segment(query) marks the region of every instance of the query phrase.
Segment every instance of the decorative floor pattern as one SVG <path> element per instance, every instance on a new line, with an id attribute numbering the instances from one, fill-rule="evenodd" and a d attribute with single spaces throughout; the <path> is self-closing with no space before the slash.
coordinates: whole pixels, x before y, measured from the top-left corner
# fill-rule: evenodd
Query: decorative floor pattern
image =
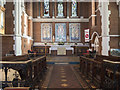
<path id="1" fill-rule="evenodd" d="M 53 68 L 52 73 L 48 86 L 48 88 L 82 88 L 81 85 L 77 79 L 75 75 L 72 70 L 70 65 L 65 65 L 59 64 L 61 65 L 54 65 Z"/>
<path id="2" fill-rule="evenodd" d="M 52 89 L 61 88 L 66 89 L 64 88 L 74 89 L 72 88 L 77 89 L 89 89 L 96 88 L 96 86 L 92 83 L 91 82 L 91 81 L 82 74 L 80 73 L 79 69 L 79 65 L 62 64 L 52 64 L 54 65 L 49 65 L 48 68 L 48 73 L 45 81 L 42 87 L 43 88 Z"/>
<path id="3" fill-rule="evenodd" d="M 89 78 L 88 78 L 79 71 L 79 66 L 80 68 L 79 64 L 74 64 L 73 66 L 73 62 L 79 62 L 79 57 L 77 56 L 47 56 L 47 63 L 53 62 L 53 64 L 48 64 L 48 70 L 47 68 L 46 78 L 43 84 L 42 83 L 42 88 L 47 88 L 47 89 L 51 88 L 54 89 L 58 88 L 56 89 L 60 88 L 64 89 L 65 88 L 74 89 L 72 88 L 77 89 L 90 89 L 98 87 L 94 85 Z M 71 61 L 72 63 L 72 64 L 70 63 Z"/>

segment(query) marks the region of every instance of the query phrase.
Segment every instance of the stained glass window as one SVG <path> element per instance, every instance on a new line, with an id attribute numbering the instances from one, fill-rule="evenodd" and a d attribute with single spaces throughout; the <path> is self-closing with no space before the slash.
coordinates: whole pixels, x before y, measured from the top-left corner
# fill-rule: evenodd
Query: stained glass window
<path id="1" fill-rule="evenodd" d="M 80 23 L 70 23 L 69 26 L 69 32 L 70 38 L 70 42 L 79 42 L 80 40 Z"/>
<path id="2" fill-rule="evenodd" d="M 44 0 L 44 16 L 49 16 L 49 0 Z"/>
<path id="3" fill-rule="evenodd" d="M 58 16 L 63 16 L 63 2 L 58 2 Z"/>
<path id="4" fill-rule="evenodd" d="M 41 26 L 41 41 L 44 42 L 52 42 L 52 24 L 50 23 L 42 23 Z"/>
<path id="5" fill-rule="evenodd" d="M 66 42 L 66 24 L 64 23 L 56 23 L 55 26 L 55 41 L 58 42 Z"/>
<path id="6" fill-rule="evenodd" d="M 76 0 L 72 0 L 72 16 L 77 16 L 77 4 Z"/>

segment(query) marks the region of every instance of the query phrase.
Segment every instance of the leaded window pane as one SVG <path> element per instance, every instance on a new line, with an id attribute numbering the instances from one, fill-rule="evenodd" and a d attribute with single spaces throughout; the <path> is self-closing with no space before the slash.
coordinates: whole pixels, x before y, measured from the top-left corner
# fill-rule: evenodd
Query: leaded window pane
<path id="1" fill-rule="evenodd" d="M 44 0 L 44 16 L 49 16 L 49 0 Z"/>
<path id="2" fill-rule="evenodd" d="M 72 16 L 77 16 L 77 4 L 76 0 L 72 0 Z"/>
<path id="3" fill-rule="evenodd" d="M 58 2 L 58 16 L 63 16 L 63 3 L 62 2 Z"/>

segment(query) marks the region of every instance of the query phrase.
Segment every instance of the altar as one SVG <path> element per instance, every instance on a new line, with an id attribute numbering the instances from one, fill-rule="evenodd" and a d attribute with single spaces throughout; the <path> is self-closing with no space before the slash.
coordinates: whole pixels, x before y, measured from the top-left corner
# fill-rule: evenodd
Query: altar
<path id="1" fill-rule="evenodd" d="M 49 54 L 54 55 L 70 55 L 74 54 L 74 48 L 69 45 L 54 45 L 50 47 L 49 50 Z"/>

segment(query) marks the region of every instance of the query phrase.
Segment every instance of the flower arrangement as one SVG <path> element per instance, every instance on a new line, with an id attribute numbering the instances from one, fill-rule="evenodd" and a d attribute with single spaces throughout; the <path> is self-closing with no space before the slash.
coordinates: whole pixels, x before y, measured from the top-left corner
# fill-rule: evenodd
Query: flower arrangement
<path id="1" fill-rule="evenodd" d="M 44 44 L 47 45 L 46 41 Z"/>

